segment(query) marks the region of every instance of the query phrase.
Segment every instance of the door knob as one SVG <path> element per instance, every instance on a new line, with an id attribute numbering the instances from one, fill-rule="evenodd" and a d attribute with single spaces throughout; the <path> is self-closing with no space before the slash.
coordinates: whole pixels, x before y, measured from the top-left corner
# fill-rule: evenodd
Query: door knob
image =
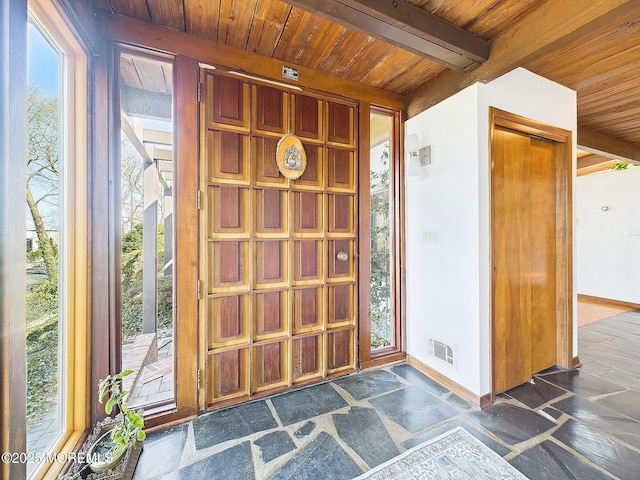
<path id="1" fill-rule="evenodd" d="M 336 257 L 337 259 L 337 260 L 345 262 L 348 260 L 349 256 L 349 254 L 345 252 L 341 251 L 342 252 L 338 252 Z"/>

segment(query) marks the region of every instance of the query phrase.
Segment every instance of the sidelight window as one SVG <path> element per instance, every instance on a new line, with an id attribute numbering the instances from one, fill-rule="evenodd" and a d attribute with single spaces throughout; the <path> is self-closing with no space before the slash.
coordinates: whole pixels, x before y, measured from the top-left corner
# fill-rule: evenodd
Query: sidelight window
<path id="1" fill-rule="evenodd" d="M 401 317 L 401 280 L 400 269 L 402 218 L 400 181 L 401 171 L 399 144 L 400 120 L 399 112 L 372 106 L 369 113 L 368 152 L 364 155 L 362 165 L 367 167 L 361 175 L 362 197 L 361 213 L 368 210 L 368 218 L 361 220 L 362 238 L 360 242 L 361 275 L 360 298 L 360 363 L 364 368 L 404 358 Z"/>
<path id="2" fill-rule="evenodd" d="M 122 50 L 119 54 L 120 155 L 120 200 L 121 334 L 122 370 L 131 369 L 134 373 L 124 379 L 124 389 L 129 392 L 128 402 L 135 407 L 164 404 L 174 401 L 174 253 L 173 124 L 172 114 L 173 100 L 173 65 L 171 61 Z"/>

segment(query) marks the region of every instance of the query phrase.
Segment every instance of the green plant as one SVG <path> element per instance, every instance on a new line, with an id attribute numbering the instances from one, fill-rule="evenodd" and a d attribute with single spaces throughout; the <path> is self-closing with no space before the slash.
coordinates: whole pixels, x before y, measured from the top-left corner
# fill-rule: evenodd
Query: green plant
<path id="1" fill-rule="evenodd" d="M 617 162 L 613 167 L 612 165 L 611 170 L 624 170 L 628 169 L 629 165 L 629 163 L 618 161 Z"/>
<path id="2" fill-rule="evenodd" d="M 123 236 L 122 243 L 122 282 L 121 286 L 122 304 L 122 343 L 132 343 L 138 335 L 142 334 L 143 326 L 143 255 L 143 223 L 136 223 L 134 228 Z M 157 278 L 157 313 L 156 324 L 157 330 L 171 329 L 173 320 L 173 276 L 169 274 L 160 274 Z M 164 257 L 164 226 L 159 224 L 157 240 L 158 250 L 157 255 L 158 269 L 162 268 Z"/>
<path id="3" fill-rule="evenodd" d="M 121 388 L 123 378 L 133 373 L 133 370 L 125 370 L 117 374 L 108 376 L 99 382 L 98 401 L 105 404 L 105 413 L 110 416 L 118 410 L 118 414 L 113 417 L 115 424 L 108 433 L 101 434 L 105 436 L 109 434 L 109 440 L 99 440 L 103 437 L 97 433 L 91 434 L 99 439 L 90 441 L 93 442 L 88 450 L 88 454 L 97 453 L 99 458 L 83 465 L 77 470 L 72 470 L 59 476 L 59 480 L 72 480 L 86 477 L 85 471 L 89 468 L 95 472 L 107 471 L 110 462 L 119 462 L 129 447 L 135 448 L 138 442 L 143 441 L 146 437 L 144 430 L 144 420 L 139 413 L 131 409 L 125 399 L 128 392 Z"/>
<path id="4" fill-rule="evenodd" d="M 372 349 L 383 347 L 390 345 L 389 339 L 391 335 L 391 279 L 390 220 L 390 186 L 389 147 L 388 142 L 384 147 L 380 159 L 382 168 L 378 171 L 371 171 L 371 188 L 372 193 L 370 201 L 371 223 L 371 242 L 370 259 L 371 263 L 370 278 L 370 295 L 371 345 Z"/>
<path id="5" fill-rule="evenodd" d="M 122 420 L 112 429 L 110 437 L 114 444 L 114 454 L 127 449 L 130 445 L 135 448 L 138 441 L 143 441 L 146 436 L 144 430 L 144 421 L 139 413 L 131 409 L 125 399 L 128 392 L 121 388 L 122 379 L 132 373 L 132 370 L 125 370 L 115 375 L 109 375 L 99 383 L 99 401 L 102 405 L 106 397 L 105 410 L 106 415 L 111 415 L 116 407 Z"/>

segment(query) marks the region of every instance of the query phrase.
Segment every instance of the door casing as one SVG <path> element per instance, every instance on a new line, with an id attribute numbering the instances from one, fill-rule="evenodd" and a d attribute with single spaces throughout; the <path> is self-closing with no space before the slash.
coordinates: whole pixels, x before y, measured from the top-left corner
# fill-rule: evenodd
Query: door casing
<path id="1" fill-rule="evenodd" d="M 545 124 L 492 107 L 489 113 L 491 156 L 491 165 L 493 165 L 493 153 L 496 128 L 503 128 L 529 135 L 540 137 L 554 142 L 555 183 L 554 187 L 556 208 L 555 223 L 556 238 L 555 313 L 556 361 L 558 366 L 564 368 L 572 368 L 577 362 L 573 355 L 573 286 L 572 273 L 573 269 L 572 250 L 573 246 L 572 233 L 572 132 Z M 500 392 L 495 389 L 497 385 L 496 356 L 500 353 L 497 347 L 496 320 L 494 316 L 494 285 L 492 276 L 490 297 L 491 301 L 490 323 L 491 345 L 491 400 Z M 490 265 L 494 266 L 497 254 L 493 240 L 490 247 Z M 492 204 L 496 193 L 491 186 L 491 200 Z M 494 220 L 492 212 L 490 222 L 493 230 Z"/>

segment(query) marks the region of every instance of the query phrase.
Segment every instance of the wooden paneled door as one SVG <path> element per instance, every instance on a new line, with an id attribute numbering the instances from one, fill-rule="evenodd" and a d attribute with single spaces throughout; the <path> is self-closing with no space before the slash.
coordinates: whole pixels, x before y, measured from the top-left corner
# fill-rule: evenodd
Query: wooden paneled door
<path id="1" fill-rule="evenodd" d="M 552 136 L 546 137 L 496 124 L 492 130 L 491 231 L 493 277 L 492 281 L 493 357 L 493 393 L 497 394 L 529 381 L 533 374 L 555 365 L 565 363 L 559 357 L 558 343 L 567 341 L 565 330 L 562 324 L 568 306 L 562 303 L 568 301 L 562 282 L 567 277 L 565 256 L 567 241 L 565 224 L 567 216 L 566 207 L 562 192 L 566 185 L 557 178 L 563 170 L 558 163 L 563 161 L 559 151 L 564 150 L 564 145 Z"/>
<path id="2" fill-rule="evenodd" d="M 302 93 L 211 70 L 202 70 L 201 75 L 201 268 L 201 406 L 206 409 L 232 404 L 355 370 L 357 191 L 356 104 Z M 300 178 L 290 181 L 279 172 L 276 162 L 276 149 L 279 140 L 287 133 L 294 133 L 302 140 L 307 158 L 307 168 Z"/>

